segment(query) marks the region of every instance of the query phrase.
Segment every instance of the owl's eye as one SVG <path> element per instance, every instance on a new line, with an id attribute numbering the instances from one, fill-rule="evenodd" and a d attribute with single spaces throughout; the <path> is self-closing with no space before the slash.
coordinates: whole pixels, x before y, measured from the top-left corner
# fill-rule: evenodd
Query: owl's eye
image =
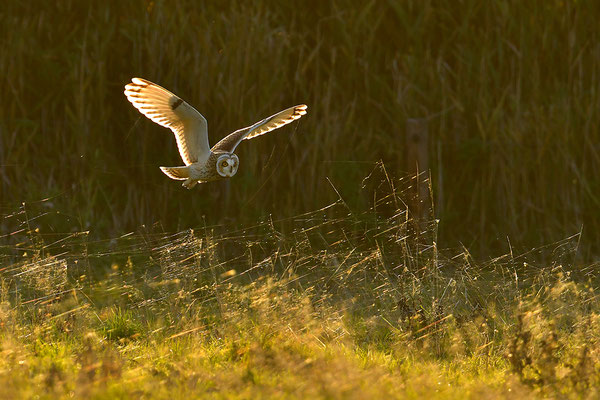
<path id="1" fill-rule="evenodd" d="M 228 164 L 227 161 L 223 161 L 221 164 L 222 167 L 227 167 Z"/>

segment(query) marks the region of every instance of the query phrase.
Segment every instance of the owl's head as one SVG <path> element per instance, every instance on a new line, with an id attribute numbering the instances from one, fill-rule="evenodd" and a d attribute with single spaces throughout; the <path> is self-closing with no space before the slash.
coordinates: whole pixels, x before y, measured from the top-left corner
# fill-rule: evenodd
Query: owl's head
<path id="1" fill-rule="evenodd" d="M 239 159 L 237 155 L 232 153 L 221 154 L 217 159 L 216 164 L 216 169 L 218 173 L 221 177 L 229 178 L 235 175 L 238 169 L 239 163 Z"/>

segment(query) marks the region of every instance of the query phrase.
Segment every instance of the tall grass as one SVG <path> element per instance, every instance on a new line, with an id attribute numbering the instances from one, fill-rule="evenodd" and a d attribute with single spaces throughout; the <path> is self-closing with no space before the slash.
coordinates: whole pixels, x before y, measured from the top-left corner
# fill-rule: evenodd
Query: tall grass
<path id="1" fill-rule="evenodd" d="M 599 97 L 600 43 L 597 25 L 600 9 L 598 1 L 412 1 L 310 1 L 301 3 L 161 1 L 97 2 L 66 0 L 53 5 L 40 1 L 5 1 L 0 9 L 0 189 L 0 203 L 5 213 L 24 202 L 33 208 L 42 198 L 48 210 L 62 212 L 47 225 L 55 231 L 88 230 L 118 233 L 159 222 L 169 231 L 225 221 L 250 221 L 270 213 L 279 218 L 319 208 L 338 198 L 327 178 L 352 209 L 365 209 L 373 194 L 358 194 L 358 184 L 381 159 L 395 178 L 405 175 L 403 127 L 407 118 L 429 119 L 429 148 L 435 197 L 442 238 L 507 249 L 506 234 L 517 244 L 538 245 L 584 230 L 584 250 L 599 242 Z M 208 118 L 211 144 L 229 132 L 285 107 L 302 102 L 310 105 L 308 117 L 276 134 L 240 146 L 241 169 L 231 182 L 212 183 L 189 193 L 163 176 L 156 166 L 180 164 L 172 135 L 139 115 L 127 102 L 121 90 L 132 76 L 141 76 L 167 86 L 195 106 Z"/>
<path id="2" fill-rule="evenodd" d="M 277 229 L 278 222 L 268 219 L 249 225 L 230 224 L 168 234 L 149 229 L 105 240 L 94 240 L 86 231 L 60 236 L 28 229 L 27 222 L 38 216 L 30 213 L 15 244 L 0 249 L 0 398 L 103 398 L 315 398 L 319 399 L 406 398 L 469 399 L 540 398 L 597 399 L 600 361 L 599 340 L 598 264 L 577 265 L 572 262 L 577 246 L 576 236 L 526 254 L 512 252 L 484 263 L 476 262 L 466 250 L 456 253 L 437 248 L 435 222 L 425 232 L 415 232 L 403 206 L 383 218 L 399 200 L 393 193 L 364 213 L 350 212 L 342 199 L 319 210 L 294 216 L 289 222 L 296 228 L 288 233 Z M 552 253 L 551 262 L 537 261 L 546 249 Z"/>

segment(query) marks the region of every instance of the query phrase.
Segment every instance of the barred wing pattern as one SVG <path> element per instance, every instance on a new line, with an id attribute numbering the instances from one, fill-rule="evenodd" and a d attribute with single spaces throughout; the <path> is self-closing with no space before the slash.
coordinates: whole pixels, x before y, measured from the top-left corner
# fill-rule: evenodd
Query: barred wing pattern
<path id="1" fill-rule="evenodd" d="M 272 131 L 280 127 L 300 118 L 307 113 L 307 106 L 303 104 L 289 108 L 260 121 L 248 127 L 236 131 L 230 134 L 217 143 L 212 149 L 213 152 L 220 151 L 232 153 L 242 140 L 254 138 Z"/>
<path id="2" fill-rule="evenodd" d="M 176 95 L 156 84 L 141 78 L 133 78 L 131 83 L 127 84 L 124 92 L 130 102 L 144 115 L 156 123 L 172 130 L 175 136 L 181 158 L 187 166 L 201 159 L 206 159 L 210 153 L 207 129 L 207 121 L 198 111 Z"/>

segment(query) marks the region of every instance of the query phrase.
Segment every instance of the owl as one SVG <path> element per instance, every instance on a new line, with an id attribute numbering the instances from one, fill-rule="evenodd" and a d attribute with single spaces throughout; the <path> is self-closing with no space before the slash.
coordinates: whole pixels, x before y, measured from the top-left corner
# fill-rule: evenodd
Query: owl
<path id="1" fill-rule="evenodd" d="M 164 88 L 147 80 L 139 78 L 133 78 L 131 83 L 127 84 L 124 92 L 128 100 L 144 115 L 151 120 L 160 125 L 171 129 L 175 136 L 180 155 L 185 165 L 176 167 L 159 167 L 169 178 L 176 180 L 184 180 L 183 186 L 190 190 L 197 184 L 221 179 L 230 178 L 236 174 L 239 166 L 239 158 L 234 152 L 241 141 L 254 138 L 269 132 L 300 118 L 307 113 L 307 106 L 302 104 L 283 110 L 248 127 L 240 129 L 228 135 L 211 148 L 209 146 L 206 119 L 194 108 L 177 96 Z"/>

